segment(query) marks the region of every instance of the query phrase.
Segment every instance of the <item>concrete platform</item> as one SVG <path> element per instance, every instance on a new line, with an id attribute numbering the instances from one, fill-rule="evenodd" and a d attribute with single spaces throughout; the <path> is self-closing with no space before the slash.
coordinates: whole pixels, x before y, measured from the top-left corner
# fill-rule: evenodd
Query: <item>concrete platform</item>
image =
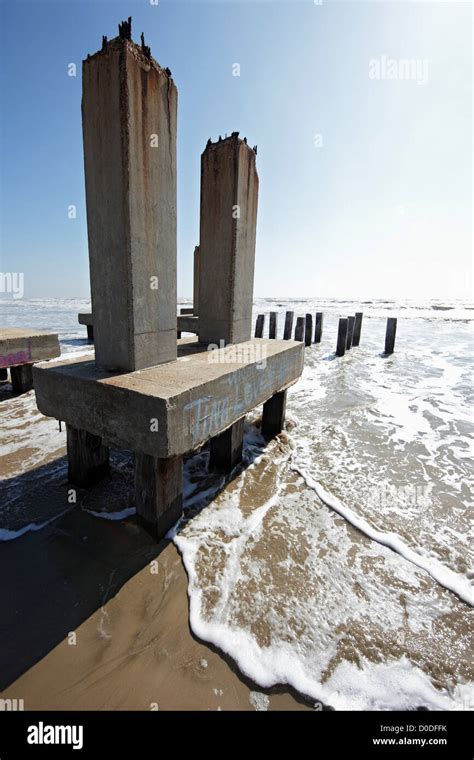
<path id="1" fill-rule="evenodd" d="M 178 343 L 178 360 L 129 373 L 111 373 L 98 368 L 93 360 L 80 359 L 36 365 L 33 371 L 38 408 L 44 415 L 60 419 L 75 428 L 101 437 L 108 446 L 124 447 L 158 458 L 168 458 L 181 455 L 198 447 L 211 437 L 219 434 L 254 408 L 297 381 L 303 370 L 304 348 L 301 342 L 257 339 L 209 352 L 192 337 Z"/>
<path id="2" fill-rule="evenodd" d="M 0 328 L 0 368 L 11 367 L 38 362 L 57 357 L 60 353 L 58 335 L 54 333 L 26 328 Z"/>
<path id="3" fill-rule="evenodd" d="M 78 313 L 78 320 L 79 324 L 87 326 L 93 326 L 93 320 L 92 313 Z"/>

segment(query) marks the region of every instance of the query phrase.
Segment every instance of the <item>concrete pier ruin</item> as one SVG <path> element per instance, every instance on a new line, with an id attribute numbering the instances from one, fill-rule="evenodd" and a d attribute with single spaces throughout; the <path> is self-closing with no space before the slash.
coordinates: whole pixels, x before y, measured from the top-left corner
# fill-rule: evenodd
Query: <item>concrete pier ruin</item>
<path id="1" fill-rule="evenodd" d="M 201 158 L 200 242 L 199 247 L 199 340 L 204 343 L 239 343 L 250 339 L 253 291 L 258 193 L 258 177 L 256 169 L 256 154 L 239 135 L 237 131 L 230 136 L 213 143 L 209 140 Z"/>
<path id="2" fill-rule="evenodd" d="M 32 368 L 34 363 L 56 358 L 60 355 L 60 349 L 58 337 L 56 333 L 28 328 L 0 328 L 0 369 L 3 375 L 0 379 L 6 380 L 6 369 L 10 369 L 12 388 L 14 394 L 20 394 L 29 391 L 33 386 L 33 379 Z"/>
<path id="3" fill-rule="evenodd" d="M 34 366 L 37 405 L 42 413 L 67 423 L 67 450 L 70 481 L 85 487 L 108 474 L 109 447 L 132 449 L 135 459 L 135 500 L 139 520 L 159 540 L 181 515 L 183 496 L 183 456 L 210 441 L 210 467 L 229 473 L 241 460 L 245 414 L 263 403 L 262 433 L 275 436 L 283 427 L 287 388 L 297 381 L 303 370 L 304 347 L 302 342 L 250 339 L 258 182 L 254 153 L 237 134 L 208 146 L 203 154 L 198 314 L 176 316 L 176 114 L 177 92 L 169 71 L 155 61 L 143 41 L 141 47 L 132 42 L 130 23 L 124 22 L 117 37 L 83 63 L 83 120 L 89 248 L 96 359 L 81 358 Z M 198 330 L 199 337 L 176 340 L 180 322 Z M 149 136 L 158 135 L 158 151 Z M 235 205 L 240 206 L 240 218 L 234 217 Z"/>

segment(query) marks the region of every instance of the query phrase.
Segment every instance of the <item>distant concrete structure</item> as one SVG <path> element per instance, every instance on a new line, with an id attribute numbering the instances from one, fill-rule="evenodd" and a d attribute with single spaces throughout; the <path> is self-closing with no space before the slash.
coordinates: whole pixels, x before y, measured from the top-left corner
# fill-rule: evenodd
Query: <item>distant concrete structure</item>
<path id="1" fill-rule="evenodd" d="M 131 371 L 176 359 L 176 310 L 177 296 L 176 273 L 176 162 L 177 90 L 171 77 L 139 46 L 126 37 L 117 37 L 83 62 L 83 91 L 82 110 L 92 308 L 94 319 L 94 339 L 97 363 L 107 369 Z"/>
<path id="2" fill-rule="evenodd" d="M 4 370 L 1 379 L 6 380 L 6 369 L 10 368 L 10 372 L 13 392 L 17 394 L 26 392 L 33 387 L 33 380 L 32 367 L 34 363 L 58 357 L 60 353 L 59 339 L 56 333 L 31 329 L 17 328 L 0 328 L 0 370 Z"/>
<path id="3" fill-rule="evenodd" d="M 255 152 L 234 132 L 230 137 L 214 143 L 209 141 L 201 157 L 201 188 L 199 266 L 199 340 L 204 343 L 239 343 L 250 339 L 251 329 L 258 193 L 258 181 Z"/>
<path id="4" fill-rule="evenodd" d="M 94 339 L 93 321 L 92 317 L 92 313 L 78 313 L 78 320 L 79 324 L 86 326 L 87 330 L 87 334 L 88 340 L 92 342 Z"/>

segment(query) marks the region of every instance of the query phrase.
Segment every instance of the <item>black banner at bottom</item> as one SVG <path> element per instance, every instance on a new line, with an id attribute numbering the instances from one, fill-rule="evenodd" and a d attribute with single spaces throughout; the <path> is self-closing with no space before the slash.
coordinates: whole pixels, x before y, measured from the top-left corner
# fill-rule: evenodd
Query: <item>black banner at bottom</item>
<path id="1" fill-rule="evenodd" d="M 170 741 L 179 751 L 236 752 L 240 743 L 246 751 L 268 752 L 275 744 L 280 751 L 287 746 L 293 755 L 305 740 L 315 753 L 344 752 L 380 757 L 455 758 L 459 760 L 473 757 L 472 712 L 338 712 L 334 711 L 268 712 L 69 712 L 0 712 L 0 760 L 13 760 L 24 756 L 91 757 L 103 750 L 133 757 L 160 751 L 160 740 L 167 748 Z"/>

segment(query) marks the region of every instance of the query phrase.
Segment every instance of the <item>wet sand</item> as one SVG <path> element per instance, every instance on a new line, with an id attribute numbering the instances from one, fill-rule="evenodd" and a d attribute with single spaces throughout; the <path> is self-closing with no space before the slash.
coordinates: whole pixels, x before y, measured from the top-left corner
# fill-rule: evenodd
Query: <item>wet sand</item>
<path id="1" fill-rule="evenodd" d="M 38 531 L 30 531 L 0 545 L 0 570 L 5 581 L 0 590 L 2 621 L 0 632 L 0 677 L 1 699 L 24 699 L 24 710 L 253 710 L 257 709 L 284 710 L 314 709 L 295 694 L 278 688 L 265 692 L 241 676 L 231 661 L 196 639 L 190 631 L 186 573 L 176 547 L 166 540 L 157 545 L 132 518 L 116 522 L 88 515 L 83 509 L 118 511 L 130 505 L 131 492 L 130 461 L 125 455 L 114 456 L 114 476 L 87 493 L 78 490 L 78 502 L 72 509 L 67 500 L 68 489 L 63 445 L 58 448 L 52 437 L 57 431 L 57 422 L 38 419 L 33 394 L 10 400 L 7 386 L 3 386 L 0 412 L 11 424 L 3 442 L 14 442 L 23 427 L 24 439 L 10 457 L 2 459 L 2 494 L 11 497 L 13 491 L 20 494 L 23 508 L 18 511 L 18 529 L 36 519 L 70 510 Z M 47 425 L 51 438 L 51 451 L 35 451 L 35 468 L 27 468 L 38 426 Z M 64 431 L 57 439 L 64 442 Z"/>
<path id="2" fill-rule="evenodd" d="M 187 580 L 179 554 L 173 544 L 164 541 L 157 549 L 132 519 L 119 523 L 102 521 L 78 512 L 59 519 L 53 527 L 13 542 L 6 564 L 9 569 L 8 596 L 22 600 L 22 606 L 3 632 L 8 641 L 7 651 L 2 650 L 2 674 L 8 661 L 27 665 L 33 650 L 49 649 L 56 636 L 63 640 L 3 691 L 1 697 L 23 699 L 25 710 L 219 710 L 253 710 L 260 706 L 273 710 L 304 709 L 305 705 L 287 693 L 268 693 L 268 702 L 259 688 L 243 680 L 223 657 L 192 637 L 188 623 Z M 115 593 L 126 573 L 133 573 L 129 580 Z M 75 644 L 69 643 L 68 630 L 75 633 Z M 102 605 L 100 597 L 112 597 Z M 145 563 L 137 573 L 137 564 Z M 91 606 L 97 609 L 89 616 Z M 72 593 L 64 593 L 64 586 Z"/>

